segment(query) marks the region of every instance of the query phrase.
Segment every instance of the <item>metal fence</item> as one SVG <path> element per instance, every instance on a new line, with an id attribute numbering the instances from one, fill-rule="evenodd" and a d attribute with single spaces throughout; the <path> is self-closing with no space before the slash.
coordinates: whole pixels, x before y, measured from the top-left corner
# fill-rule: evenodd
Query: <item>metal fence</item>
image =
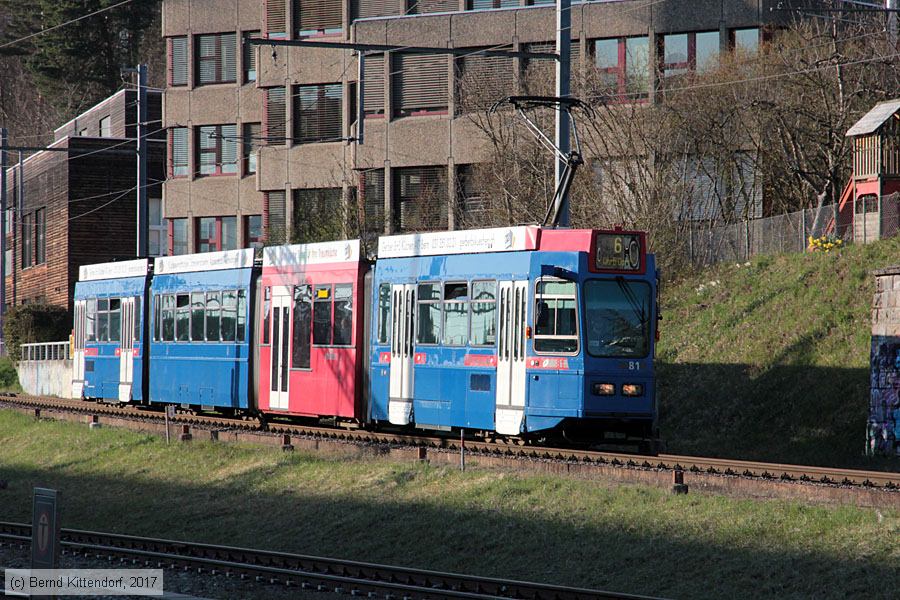
<path id="1" fill-rule="evenodd" d="M 865 243 L 896 236 L 900 227 L 898 194 L 883 197 L 881 202 L 860 200 L 855 207 L 849 207 L 842 214 L 836 205 L 827 205 L 819 209 L 808 209 L 781 215 L 718 226 L 691 222 L 688 228 L 686 250 L 690 264 L 699 267 L 730 261 L 735 262 L 745 261 L 756 255 L 808 251 L 810 237 L 817 238 L 827 236 L 841 239 L 846 243 Z"/>
<path id="2" fill-rule="evenodd" d="M 71 358 L 70 353 L 70 342 L 49 342 L 47 343 L 30 343 L 21 345 L 21 361 L 27 361 L 67 360 Z"/>

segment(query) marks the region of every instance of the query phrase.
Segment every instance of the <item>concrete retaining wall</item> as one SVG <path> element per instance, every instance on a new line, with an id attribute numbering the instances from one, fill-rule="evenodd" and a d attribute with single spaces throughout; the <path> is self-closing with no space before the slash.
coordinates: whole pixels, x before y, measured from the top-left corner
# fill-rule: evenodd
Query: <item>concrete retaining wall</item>
<path id="1" fill-rule="evenodd" d="M 20 384 L 26 394 L 45 396 L 55 396 L 63 398 L 72 398 L 71 388 L 73 361 L 69 360 L 48 360 L 20 361 L 17 366 L 18 375 Z"/>

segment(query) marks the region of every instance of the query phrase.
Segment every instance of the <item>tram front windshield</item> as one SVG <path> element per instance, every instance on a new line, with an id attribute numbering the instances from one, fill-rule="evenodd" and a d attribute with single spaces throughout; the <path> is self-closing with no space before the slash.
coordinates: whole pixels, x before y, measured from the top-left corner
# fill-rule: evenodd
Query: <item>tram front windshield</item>
<path id="1" fill-rule="evenodd" d="M 630 281 L 620 277 L 610 280 L 587 280 L 584 285 L 584 292 L 586 312 L 584 321 L 585 327 L 586 346 L 589 354 L 596 357 L 631 357 L 640 358 L 648 356 L 650 345 L 651 302 L 651 288 L 648 283 L 640 281 Z"/>

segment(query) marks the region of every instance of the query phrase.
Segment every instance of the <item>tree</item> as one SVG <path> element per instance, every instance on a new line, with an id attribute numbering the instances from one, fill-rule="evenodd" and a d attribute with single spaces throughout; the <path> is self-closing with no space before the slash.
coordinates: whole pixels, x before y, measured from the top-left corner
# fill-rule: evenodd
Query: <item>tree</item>
<path id="1" fill-rule="evenodd" d="M 67 117 L 105 98 L 122 86 L 121 68 L 133 66 L 139 62 L 141 45 L 146 36 L 159 37 L 159 32 L 148 30 L 160 10 L 159 1 L 137 1 L 82 20 L 75 24 L 52 29 L 74 19 L 117 4 L 118 0 L 37 0 L 33 2 L 22 2 L 18 0 L 0 0 L 0 7 L 8 17 L 1 42 L 17 40 L 40 31 L 45 32 L 3 49 L 2 54 L 20 56 L 33 78 L 34 83 L 43 100 L 57 111 L 59 118 Z M 158 52 L 158 45 L 152 47 Z"/>

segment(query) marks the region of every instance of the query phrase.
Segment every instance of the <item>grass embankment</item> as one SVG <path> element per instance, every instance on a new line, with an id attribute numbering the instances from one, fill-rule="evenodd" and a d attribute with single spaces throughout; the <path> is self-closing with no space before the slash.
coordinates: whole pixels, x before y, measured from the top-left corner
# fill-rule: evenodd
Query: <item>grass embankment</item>
<path id="1" fill-rule="evenodd" d="M 214 445 L 204 442 L 166 445 L 163 440 L 122 430 L 94 430 L 68 423 L 40 422 L 9 412 L 0 415 L 0 478 L 10 479 L 9 489 L 0 492 L 0 520 L 30 521 L 30 489 L 35 484 L 62 490 L 63 526 L 242 545 L 462 572 L 685 598 L 889 597 L 900 587 L 900 512 L 807 506 L 779 501 L 756 502 L 703 496 L 672 496 L 660 490 L 637 487 L 607 488 L 596 483 L 510 474 L 476 467 L 462 474 L 453 468 L 372 460 L 340 460 L 241 445 Z"/>
<path id="2" fill-rule="evenodd" d="M 869 366 L 872 301 L 875 283 L 870 271 L 900 263 L 900 238 L 865 245 L 847 246 L 838 252 L 797 254 L 757 257 L 747 264 L 726 263 L 663 288 L 663 317 L 658 357 L 661 398 L 661 425 L 671 451 L 775 461 L 846 466 L 900 468 L 900 461 L 870 461 L 863 457 L 869 400 Z"/>

